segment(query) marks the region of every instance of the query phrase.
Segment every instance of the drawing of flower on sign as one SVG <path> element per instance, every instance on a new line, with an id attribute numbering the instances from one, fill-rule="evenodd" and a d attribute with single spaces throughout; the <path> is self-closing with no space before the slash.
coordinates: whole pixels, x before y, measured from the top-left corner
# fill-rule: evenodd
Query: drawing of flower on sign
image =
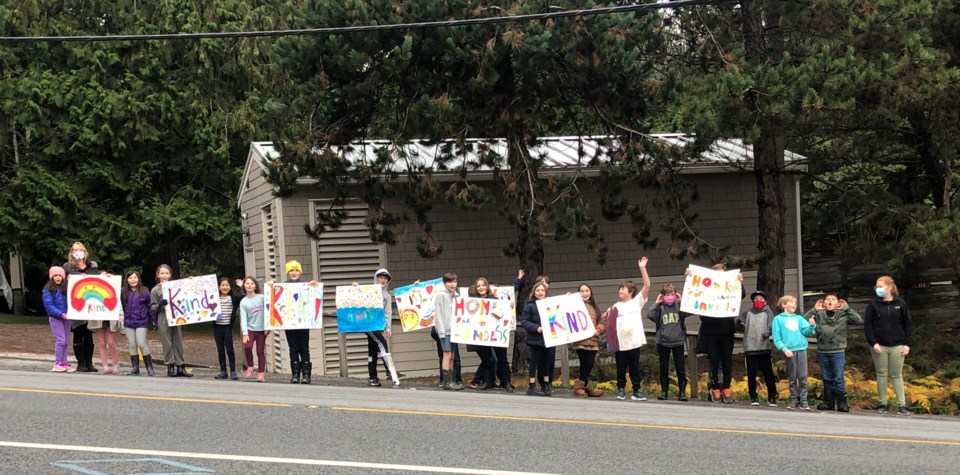
<path id="1" fill-rule="evenodd" d="M 592 320 L 589 316 L 585 303 L 579 294 L 569 294 L 541 299 L 536 301 L 541 321 L 542 333 L 546 348 L 580 341 L 594 336 L 596 330 Z"/>
<path id="2" fill-rule="evenodd" d="M 718 271 L 694 265 L 689 265 L 690 271 L 686 278 L 681 299 L 680 311 L 707 317 L 736 317 L 740 312 L 740 305 L 743 298 L 741 287 L 741 283 L 738 279 L 739 269 L 728 271 Z"/>
<path id="3" fill-rule="evenodd" d="M 165 315 L 169 326 L 177 326 L 215 321 L 222 316 L 218 292 L 217 277 L 213 275 L 202 276 L 163 282 L 161 287 L 163 298 L 167 300 Z"/>
<path id="4" fill-rule="evenodd" d="M 120 292 L 121 276 L 117 275 L 108 277 L 97 275 L 73 275 L 68 278 L 68 287 L 67 291 L 68 301 L 67 320 L 106 320 L 115 321 L 120 319 L 121 307 L 119 298 Z"/>
<path id="5" fill-rule="evenodd" d="M 442 287 L 442 279 L 436 279 L 396 288 L 394 294 L 403 331 L 408 332 L 433 327 L 435 323 L 435 301 L 436 291 Z"/>
<path id="6" fill-rule="evenodd" d="M 267 317 L 266 330 L 318 329 L 323 327 L 323 283 L 297 283 L 277 283 L 265 286 L 267 294 L 264 300 L 264 313 Z"/>
<path id="7" fill-rule="evenodd" d="M 381 286 L 377 284 L 372 285 L 342 286 L 336 286 L 336 297 L 338 332 L 345 333 L 385 330 L 385 316 L 381 291 Z"/>
<path id="8" fill-rule="evenodd" d="M 515 318 L 506 302 L 496 299 L 488 299 L 464 297 L 454 299 L 453 308 L 453 319 L 451 327 L 451 343 L 464 343 L 473 345 L 505 348 L 509 346 L 511 326 L 515 328 Z"/>

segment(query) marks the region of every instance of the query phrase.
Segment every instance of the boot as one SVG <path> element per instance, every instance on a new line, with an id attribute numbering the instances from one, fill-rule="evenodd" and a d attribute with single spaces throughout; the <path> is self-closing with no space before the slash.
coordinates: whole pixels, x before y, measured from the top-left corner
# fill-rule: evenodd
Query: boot
<path id="1" fill-rule="evenodd" d="M 301 364 L 301 377 L 302 375 L 301 384 L 311 384 L 312 362 L 306 362 Z"/>
<path id="2" fill-rule="evenodd" d="M 139 367 L 140 366 L 139 357 L 135 355 L 130 356 L 132 368 L 131 371 L 126 374 L 132 376 L 137 376 L 140 374 Z"/>
<path id="3" fill-rule="evenodd" d="M 481 384 L 476 387 L 477 390 L 483 391 L 487 391 L 493 388 L 495 383 L 491 380 L 485 380 L 480 383 Z"/>
<path id="4" fill-rule="evenodd" d="M 292 374 L 291 378 L 290 383 L 295 384 L 300 384 L 301 363 L 295 361 L 291 363 L 291 368 Z"/>
<path id="5" fill-rule="evenodd" d="M 441 370 L 441 386 L 440 386 L 442 390 L 452 390 L 451 383 L 452 376 L 452 372 L 445 370 Z"/>
<path id="6" fill-rule="evenodd" d="M 450 371 L 448 375 L 449 381 L 449 390 L 461 391 L 467 388 L 461 381 L 457 381 L 454 371 Z"/>
<path id="7" fill-rule="evenodd" d="M 588 397 L 592 397 L 594 398 L 603 396 L 604 392 L 594 387 L 586 387 L 585 390 Z"/>
<path id="8" fill-rule="evenodd" d="M 831 411 L 835 409 L 835 395 L 833 391 L 825 390 L 823 395 L 823 399 L 821 403 L 817 405 L 816 409 L 820 411 Z"/>
<path id="9" fill-rule="evenodd" d="M 170 377 L 176 377 L 177 375 L 176 366 L 172 364 L 167 364 L 167 376 Z"/>
<path id="10" fill-rule="evenodd" d="M 678 400 L 681 401 L 688 401 L 688 399 L 686 393 L 686 389 L 687 383 L 685 380 L 679 382 Z"/>
<path id="11" fill-rule="evenodd" d="M 506 393 L 513 393 L 515 390 L 515 388 L 510 381 L 506 381 L 501 383 L 501 389 Z"/>
<path id="12" fill-rule="evenodd" d="M 849 407 L 847 402 L 846 393 L 844 392 L 836 392 L 836 404 L 838 412 L 845 412 L 843 413 L 849 412 Z"/>
<path id="13" fill-rule="evenodd" d="M 152 355 L 147 355 L 143 357 L 145 367 L 149 376 L 155 376 L 155 371 L 153 365 L 152 359 Z"/>
<path id="14" fill-rule="evenodd" d="M 576 380 L 574 385 L 573 396 L 576 397 L 587 397 L 587 395 L 583 381 L 579 380 Z"/>
<path id="15" fill-rule="evenodd" d="M 193 377 L 193 374 L 191 373 L 186 372 L 185 367 L 185 365 L 178 365 L 176 371 L 176 376 L 179 377 Z"/>
<path id="16" fill-rule="evenodd" d="M 541 381 L 541 395 L 545 397 L 551 397 L 552 395 L 552 383 L 549 381 Z"/>
<path id="17" fill-rule="evenodd" d="M 85 351 L 82 344 L 76 344 L 76 342 L 73 346 L 75 357 L 77 361 L 77 372 L 89 372 L 86 367 Z"/>
<path id="18" fill-rule="evenodd" d="M 95 347 L 91 340 L 88 345 L 85 349 L 86 367 L 89 372 L 96 373 L 100 371 L 94 366 L 93 362 L 93 358 Z"/>

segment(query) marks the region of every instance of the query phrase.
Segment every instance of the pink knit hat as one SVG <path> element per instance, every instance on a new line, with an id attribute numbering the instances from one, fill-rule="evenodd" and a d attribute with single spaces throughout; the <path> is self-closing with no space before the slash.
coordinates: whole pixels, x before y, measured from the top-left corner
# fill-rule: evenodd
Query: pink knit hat
<path id="1" fill-rule="evenodd" d="M 53 279 L 54 276 L 58 275 L 65 278 L 66 274 L 64 268 L 58 266 L 54 266 L 49 269 L 49 279 Z"/>

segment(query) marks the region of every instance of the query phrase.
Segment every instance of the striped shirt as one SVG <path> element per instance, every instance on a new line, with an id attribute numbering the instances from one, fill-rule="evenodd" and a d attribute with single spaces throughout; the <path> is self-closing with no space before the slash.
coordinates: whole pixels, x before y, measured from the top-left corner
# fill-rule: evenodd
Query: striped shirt
<path id="1" fill-rule="evenodd" d="M 232 321 L 232 315 L 234 310 L 233 305 L 232 296 L 228 295 L 223 297 L 221 294 L 220 301 L 220 308 L 222 316 L 215 321 L 216 324 L 221 325 L 230 325 Z"/>

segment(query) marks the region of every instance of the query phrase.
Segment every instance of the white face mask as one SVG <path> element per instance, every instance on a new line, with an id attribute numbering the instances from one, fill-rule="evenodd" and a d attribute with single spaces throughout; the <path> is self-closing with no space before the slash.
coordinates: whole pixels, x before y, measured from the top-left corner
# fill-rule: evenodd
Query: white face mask
<path id="1" fill-rule="evenodd" d="M 83 251 L 73 251 L 72 256 L 77 260 L 82 260 L 85 256 L 85 252 Z"/>

